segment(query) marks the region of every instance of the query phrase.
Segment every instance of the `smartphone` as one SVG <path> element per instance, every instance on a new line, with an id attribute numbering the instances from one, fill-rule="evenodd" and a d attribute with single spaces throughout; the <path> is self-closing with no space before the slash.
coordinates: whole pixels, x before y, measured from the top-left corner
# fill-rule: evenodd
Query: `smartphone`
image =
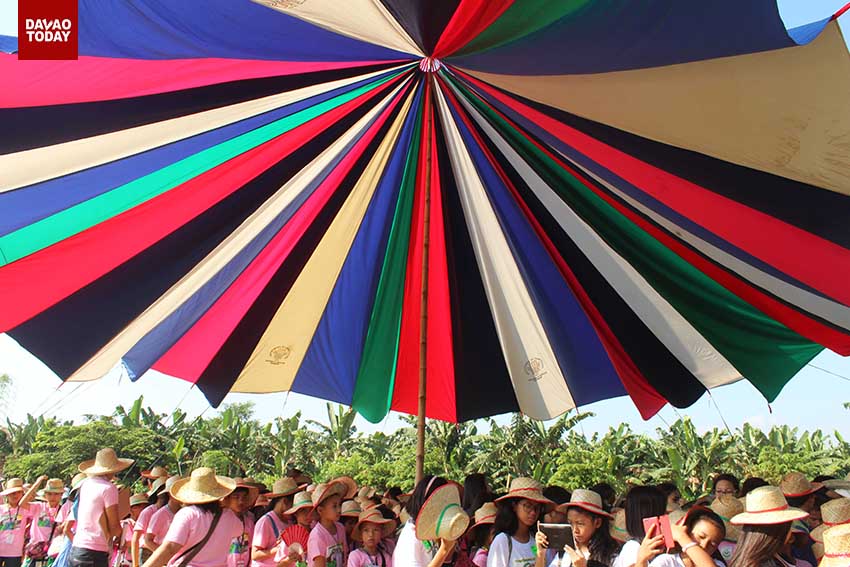
<path id="1" fill-rule="evenodd" d="M 542 531 L 547 537 L 549 548 L 557 551 L 562 552 L 567 545 L 575 549 L 575 544 L 571 524 L 565 524 L 543 523 L 538 522 L 538 530 Z"/>
<path id="2" fill-rule="evenodd" d="M 664 544 L 667 549 L 671 549 L 675 547 L 675 543 L 673 539 L 669 515 L 643 518 L 643 524 L 646 533 L 649 533 L 652 526 L 656 526 L 655 535 L 663 535 L 664 540 Z"/>

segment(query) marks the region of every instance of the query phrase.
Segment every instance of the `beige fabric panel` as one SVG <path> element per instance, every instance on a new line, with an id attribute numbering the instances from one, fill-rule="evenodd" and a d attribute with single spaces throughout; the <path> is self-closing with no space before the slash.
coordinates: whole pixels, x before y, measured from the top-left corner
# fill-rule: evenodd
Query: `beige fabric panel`
<path id="1" fill-rule="evenodd" d="M 415 94 L 413 89 L 404 102 L 400 111 L 344 203 L 283 301 L 233 386 L 232 391 L 257 393 L 289 391 L 306 354 L 373 195 L 392 153 Z M 282 350 L 288 355 L 282 360 L 272 352 Z M 349 348 L 346 344 L 339 347 Z"/>
<path id="2" fill-rule="evenodd" d="M 317 157 L 288 181 L 230 235 L 187 274 L 117 335 L 67 380 L 72 381 L 87 381 L 99 379 L 111 370 L 133 346 L 181 305 L 229 262 L 248 244 L 308 186 L 353 140 L 360 136 L 368 125 L 388 103 L 401 87 L 400 85 L 378 105 L 371 110 Z"/>
<path id="3" fill-rule="evenodd" d="M 294 103 L 325 92 L 385 73 L 386 69 L 371 73 L 310 86 L 283 93 L 154 123 L 91 137 L 0 156 L 0 193 L 104 164 L 187 138 Z"/>
<path id="4" fill-rule="evenodd" d="M 724 160 L 850 195 L 850 56 L 837 22 L 831 22 L 817 39 L 805 46 L 656 68 L 589 75 L 548 76 L 515 76 L 466 71 L 480 79 L 514 93 L 651 139 L 713 156 Z"/>
<path id="5" fill-rule="evenodd" d="M 422 51 L 379 0 L 252 0 L 258 3 L 281 12 L 288 14 L 339 34 L 388 48 L 423 57 Z"/>

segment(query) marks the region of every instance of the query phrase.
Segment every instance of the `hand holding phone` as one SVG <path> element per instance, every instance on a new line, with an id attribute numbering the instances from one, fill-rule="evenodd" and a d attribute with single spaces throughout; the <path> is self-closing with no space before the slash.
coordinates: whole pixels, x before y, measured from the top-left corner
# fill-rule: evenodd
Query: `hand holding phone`
<path id="1" fill-rule="evenodd" d="M 676 546 L 673 538 L 672 533 L 669 515 L 662 515 L 664 516 L 659 516 L 643 518 L 644 531 L 649 534 L 654 525 L 655 529 L 654 533 L 657 535 L 662 535 L 664 539 L 664 545 L 669 550 Z"/>

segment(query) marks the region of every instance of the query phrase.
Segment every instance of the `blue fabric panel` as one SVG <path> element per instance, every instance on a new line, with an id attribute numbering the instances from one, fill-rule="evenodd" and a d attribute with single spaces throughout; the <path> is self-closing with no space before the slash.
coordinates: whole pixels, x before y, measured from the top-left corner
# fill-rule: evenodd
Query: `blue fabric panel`
<path id="1" fill-rule="evenodd" d="M 360 87 L 371 82 L 378 81 L 398 71 L 392 71 L 375 78 L 365 79 L 348 86 L 338 88 L 251 118 L 132 156 L 96 167 L 8 192 L 0 193 L 0 209 L 5 212 L 0 218 L 0 236 L 4 235 L 87 200 L 95 197 L 225 141 Z"/>
<path id="2" fill-rule="evenodd" d="M 652 0 L 634 1 L 618 0 L 592 2 L 586 8 L 566 16 L 544 28 L 514 41 L 483 52 L 448 59 L 452 64 L 471 69 L 496 73 L 522 75 L 576 74 L 597 73 L 654 67 L 749 53 L 794 46 L 798 44 L 788 33 L 778 11 L 775 0 L 717 0 L 696 2 L 679 0 Z M 798 35 L 797 39 L 812 39 L 825 24 L 819 29 L 814 25 Z"/>
<path id="3" fill-rule="evenodd" d="M 451 107 L 452 114 L 478 171 L 522 275 L 574 400 L 579 405 L 623 395 L 627 393 L 607 353 L 594 328 L 575 296 L 517 203 L 482 150 L 458 115 L 458 109 Z"/>
<path id="4" fill-rule="evenodd" d="M 244 59 L 301 61 L 350 61 L 412 59 L 410 55 L 340 35 L 248 0 L 79 0 L 79 55 L 146 59 L 207 58 L 214 57 Z"/>
<path id="5" fill-rule="evenodd" d="M 421 83 L 392 154 L 382 175 L 336 283 L 332 293 L 292 387 L 295 392 L 351 405 L 354 389 L 386 248 L 413 131 L 422 93 Z"/>
<path id="6" fill-rule="evenodd" d="M 18 38 L 14 36 L 0 35 L 0 52 L 12 54 L 17 52 L 18 48 Z"/>

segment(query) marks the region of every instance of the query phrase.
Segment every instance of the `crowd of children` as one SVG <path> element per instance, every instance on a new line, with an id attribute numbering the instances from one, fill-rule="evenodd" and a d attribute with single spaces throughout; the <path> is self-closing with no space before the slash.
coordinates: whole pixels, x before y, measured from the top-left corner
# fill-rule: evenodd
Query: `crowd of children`
<path id="1" fill-rule="evenodd" d="M 380 493 L 374 487 L 360 487 L 347 475 L 318 484 L 295 468 L 269 488 L 250 478 L 223 478 L 207 467 L 194 470 L 189 477 L 172 476 L 159 465 L 141 473 L 146 490 L 131 496 L 116 477 L 135 463 L 105 448 L 83 464 L 68 486 L 60 479 L 37 478 L 30 486 L 21 479 L 7 479 L 0 495 L 0 567 L 296 567 L 797 567 L 850 567 L 850 479 L 817 478 L 811 481 L 799 473 L 787 473 L 778 487 L 753 477 L 741 483 L 731 474 L 716 475 L 711 495 L 686 504 L 675 485 L 634 486 L 620 499 L 606 483 L 570 492 L 559 486 L 544 487 L 531 478 L 514 478 L 504 494 L 492 491 L 484 474 L 470 474 L 462 484 L 437 476 L 425 476 L 409 494 L 394 486 Z M 557 549 L 550 544 L 549 536 L 568 531 L 568 543 Z"/>

